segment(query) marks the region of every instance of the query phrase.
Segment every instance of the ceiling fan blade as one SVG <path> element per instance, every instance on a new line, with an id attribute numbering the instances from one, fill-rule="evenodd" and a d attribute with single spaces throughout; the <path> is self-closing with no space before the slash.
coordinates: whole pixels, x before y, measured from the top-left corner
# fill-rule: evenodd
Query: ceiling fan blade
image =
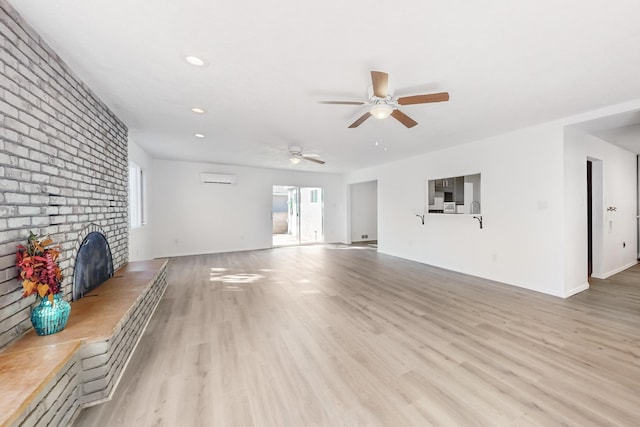
<path id="1" fill-rule="evenodd" d="M 325 164 L 325 161 L 323 161 L 319 159 L 312 157 L 303 156 L 303 159 L 320 164 Z"/>
<path id="2" fill-rule="evenodd" d="M 370 117 L 371 117 L 371 113 L 369 112 L 366 113 L 349 126 L 349 128 L 355 128 L 362 124 L 362 123 Z"/>
<path id="3" fill-rule="evenodd" d="M 382 98 L 386 98 L 388 93 L 388 74 L 384 72 L 376 71 L 371 71 L 372 82 L 373 86 L 373 92 L 376 97 Z"/>
<path id="4" fill-rule="evenodd" d="M 399 105 L 405 105 L 418 104 L 438 102 L 449 101 L 449 96 L 448 92 L 441 92 L 443 93 L 438 93 L 421 95 L 417 95 L 404 97 L 400 97 L 397 101 Z"/>
<path id="5" fill-rule="evenodd" d="M 396 109 L 391 113 L 391 117 L 392 116 L 399 121 L 408 128 L 411 128 L 418 124 L 418 123 L 405 114 L 401 112 L 402 111 Z"/>
<path id="6" fill-rule="evenodd" d="M 327 104 L 346 105 L 361 105 L 365 104 L 365 102 L 357 101 L 320 101 L 317 103 L 322 104 Z"/>

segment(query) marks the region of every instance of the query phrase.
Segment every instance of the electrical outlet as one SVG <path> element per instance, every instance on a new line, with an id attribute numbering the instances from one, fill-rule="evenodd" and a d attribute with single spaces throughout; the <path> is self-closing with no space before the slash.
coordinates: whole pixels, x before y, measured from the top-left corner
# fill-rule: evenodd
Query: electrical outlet
<path id="1" fill-rule="evenodd" d="M 366 235 L 361 235 L 361 238 L 368 238 L 368 235 L 364 234 Z"/>

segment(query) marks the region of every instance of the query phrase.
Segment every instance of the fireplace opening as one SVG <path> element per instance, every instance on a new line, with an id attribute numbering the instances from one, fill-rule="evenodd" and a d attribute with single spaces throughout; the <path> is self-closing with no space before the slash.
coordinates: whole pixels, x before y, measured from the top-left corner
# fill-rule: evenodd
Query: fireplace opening
<path id="1" fill-rule="evenodd" d="M 111 251 L 108 243 L 104 235 L 99 232 L 91 232 L 85 238 L 80 246 L 75 262 L 75 266 L 73 280 L 73 301 L 77 300 L 113 276 L 113 264 Z"/>

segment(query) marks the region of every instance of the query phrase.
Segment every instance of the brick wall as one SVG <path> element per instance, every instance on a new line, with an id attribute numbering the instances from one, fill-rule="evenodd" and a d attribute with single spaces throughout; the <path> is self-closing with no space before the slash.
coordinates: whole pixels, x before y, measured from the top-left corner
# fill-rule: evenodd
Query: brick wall
<path id="1" fill-rule="evenodd" d="M 25 22 L 5 0 L 0 0 L 0 322 L 0 348 L 31 327 L 29 316 L 36 297 L 21 298 L 21 287 L 16 279 L 15 256 L 16 245 L 25 242 L 30 230 L 39 234 L 49 235 L 62 246 L 61 265 L 64 274 L 63 291 L 66 299 L 70 298 L 74 261 L 79 241 L 91 230 L 98 229 L 104 233 L 110 245 L 116 270 L 128 260 L 128 212 L 127 191 L 128 183 L 127 128 L 87 86 L 83 84 L 52 50 Z"/>

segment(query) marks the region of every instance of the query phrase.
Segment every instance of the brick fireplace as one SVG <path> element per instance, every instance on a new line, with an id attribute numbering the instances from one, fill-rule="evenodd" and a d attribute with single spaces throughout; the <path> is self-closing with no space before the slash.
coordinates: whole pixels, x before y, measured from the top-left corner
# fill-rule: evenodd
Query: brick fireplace
<path id="1" fill-rule="evenodd" d="M 112 253 L 113 270 L 117 270 L 128 260 L 128 170 L 127 127 L 30 27 L 5 0 L 0 0 L 0 36 L 2 40 L 0 54 L 4 66 L 0 80 L 0 90 L 3 94 L 0 104 L 0 115 L 3 119 L 0 128 L 0 349 L 32 327 L 29 318 L 35 298 L 22 298 L 20 286 L 16 279 L 15 258 L 16 244 L 25 243 L 30 231 L 43 235 L 49 235 L 63 248 L 60 259 L 64 277 L 62 287 L 65 299 L 71 300 L 76 253 L 84 238 L 92 231 L 98 231 L 105 236 Z"/>
<path id="2" fill-rule="evenodd" d="M 0 278 L 0 386 L 1 403 L 0 425 L 65 425 L 73 422 L 82 407 L 109 399 L 166 287 L 166 260 L 127 263 L 129 232 L 128 209 L 128 139 L 126 126 L 19 15 L 5 0 L 0 0 L 0 58 L 3 64 L 0 81 Z M 30 231 L 51 237 L 61 248 L 60 264 L 64 277 L 62 289 L 65 299 L 72 300 L 74 280 L 84 287 L 89 277 L 92 286 L 107 277 L 99 292 L 85 288 L 76 293 L 91 292 L 91 296 L 73 302 L 68 326 L 58 334 L 40 337 L 31 330 L 30 314 L 35 298 L 22 298 L 22 290 L 16 278 L 15 257 L 16 245 L 25 243 Z M 82 247 L 99 250 L 86 256 L 91 261 L 99 261 L 86 270 Z M 28 356 L 30 364 L 22 359 Z"/>

